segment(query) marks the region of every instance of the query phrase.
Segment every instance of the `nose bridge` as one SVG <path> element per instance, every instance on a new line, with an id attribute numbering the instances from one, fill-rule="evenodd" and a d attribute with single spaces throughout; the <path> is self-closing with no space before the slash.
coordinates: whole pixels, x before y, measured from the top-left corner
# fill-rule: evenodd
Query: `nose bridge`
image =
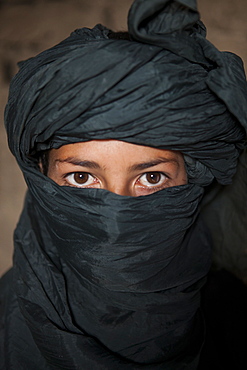
<path id="1" fill-rule="evenodd" d="M 129 153 L 128 144 L 118 141 L 114 142 L 106 143 L 104 148 L 105 150 L 102 155 L 104 154 L 104 165 L 102 166 L 104 170 L 102 177 L 103 181 L 102 182 L 103 187 L 108 190 L 119 195 L 128 196 L 134 196 L 133 177 L 134 176 L 130 175 L 129 168 L 132 162 L 132 153 Z"/>
<path id="2" fill-rule="evenodd" d="M 123 183 L 119 184 L 115 183 L 111 183 L 106 186 L 106 189 L 116 194 L 124 196 L 134 196 L 132 189 L 127 185 L 129 184 Z"/>
<path id="3" fill-rule="evenodd" d="M 127 177 L 122 174 L 124 173 L 120 173 L 116 174 L 116 173 L 108 177 L 104 187 L 109 191 L 110 191 L 119 195 L 128 196 L 134 196 L 133 191 L 134 193 L 134 191 L 131 186 L 131 183 L 129 182 Z"/>

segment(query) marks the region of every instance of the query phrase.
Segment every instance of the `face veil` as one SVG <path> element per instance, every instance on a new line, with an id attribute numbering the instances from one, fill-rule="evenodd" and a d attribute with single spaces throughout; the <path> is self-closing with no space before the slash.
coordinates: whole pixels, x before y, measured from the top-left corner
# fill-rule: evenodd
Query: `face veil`
<path id="1" fill-rule="evenodd" d="M 46 369 L 140 369 L 196 369 L 204 335 L 204 325 L 200 310 L 200 292 L 210 265 L 210 238 L 198 215 L 198 207 L 203 194 L 203 187 L 215 179 L 222 184 L 228 184 L 235 172 L 238 156 L 244 143 L 246 122 L 246 83 L 241 61 L 234 54 L 218 52 L 205 38 L 205 29 L 199 19 L 195 1 L 154 1 L 140 0 L 133 3 L 128 19 L 130 40 L 116 40 L 111 38 L 111 31 L 100 25 L 92 29 L 78 29 L 61 43 L 20 65 L 20 71 L 13 80 L 5 115 L 9 144 L 24 174 L 28 187 L 24 209 L 15 233 L 14 280 L 18 306 L 27 326 L 28 333 L 27 340 L 33 349 L 33 356 L 17 343 L 20 337 L 10 337 L 8 343 L 11 363 L 17 364 L 21 352 L 30 366 Z M 99 189 L 77 189 L 59 186 L 40 172 L 38 166 L 38 153 L 67 144 L 97 139 L 117 139 L 141 145 L 180 151 L 185 155 L 189 184 L 171 188 L 143 197 L 124 197 Z"/>
<path id="2" fill-rule="evenodd" d="M 15 266 L 19 304 L 31 330 L 35 342 L 47 363 L 53 368 L 77 367 L 81 363 L 91 367 L 90 356 L 94 358 L 91 366 L 99 366 L 103 363 L 106 368 L 140 368 L 145 365 L 151 368 L 163 368 L 164 364 L 175 369 L 181 365 L 181 359 L 188 366 L 195 367 L 203 339 L 203 323 L 199 307 L 200 291 L 210 264 L 210 241 L 204 227 L 197 218 L 198 203 L 202 195 L 202 189 L 194 184 L 170 188 L 145 197 L 123 197 L 100 189 L 77 189 L 62 187 L 52 183 L 40 180 L 33 184 L 27 199 L 25 208 L 15 234 L 16 247 Z M 53 342 L 59 340 L 60 345 L 54 349 Z M 70 337 L 76 338 L 76 346 L 70 341 Z M 64 357 L 59 357 L 62 350 Z M 70 353 L 74 354 L 72 361 Z M 26 287 L 27 280 L 30 285 Z"/>

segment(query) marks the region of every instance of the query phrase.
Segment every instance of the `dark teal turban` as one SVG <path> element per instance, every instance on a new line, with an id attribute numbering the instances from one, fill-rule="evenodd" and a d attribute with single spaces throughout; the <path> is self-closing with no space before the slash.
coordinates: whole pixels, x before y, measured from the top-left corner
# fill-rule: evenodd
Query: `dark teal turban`
<path id="1" fill-rule="evenodd" d="M 10 147 L 22 168 L 37 151 L 58 147 L 67 143 L 96 139 L 118 139 L 140 144 L 184 152 L 191 181 L 205 185 L 211 182 L 214 176 L 222 185 L 230 183 L 236 167 L 239 150 L 242 146 L 247 125 L 246 100 L 246 82 L 242 62 L 236 55 L 219 51 L 205 39 L 205 29 L 199 19 L 195 1 L 140 0 L 133 3 L 128 19 L 131 41 L 109 39 L 109 30 L 99 25 L 92 29 L 79 29 L 72 33 L 70 37 L 52 48 L 21 64 L 21 68 L 11 85 L 10 96 L 5 115 Z"/>

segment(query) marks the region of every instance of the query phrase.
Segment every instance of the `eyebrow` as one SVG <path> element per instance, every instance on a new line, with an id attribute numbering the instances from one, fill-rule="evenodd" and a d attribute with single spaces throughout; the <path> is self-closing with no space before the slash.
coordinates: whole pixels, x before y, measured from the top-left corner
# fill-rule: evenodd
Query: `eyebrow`
<path id="1" fill-rule="evenodd" d="M 165 158 L 161 157 L 154 160 L 148 161 L 150 162 L 145 162 L 132 165 L 129 169 L 131 171 L 141 170 L 146 169 L 152 167 L 153 167 L 162 163 L 172 163 L 176 165 L 178 168 L 179 164 L 179 163 L 177 159 L 175 158 Z"/>
<path id="2" fill-rule="evenodd" d="M 60 159 L 56 159 L 55 162 L 64 163 L 69 163 L 74 165 L 77 166 L 85 167 L 95 169 L 100 169 L 100 165 L 97 162 L 93 161 L 84 160 L 84 161 L 74 158 L 68 157 L 70 158 Z"/>
<path id="3" fill-rule="evenodd" d="M 143 170 L 164 163 L 172 163 L 179 167 L 179 163 L 177 159 L 175 158 L 165 158 L 161 157 L 147 162 L 139 163 L 133 165 L 129 167 L 128 171 L 130 172 L 132 171 Z M 85 167 L 93 169 L 100 169 L 101 167 L 98 163 L 94 161 L 84 160 L 83 161 L 79 159 L 72 157 L 67 157 L 69 158 L 61 159 L 56 159 L 55 162 L 64 163 L 69 163 L 74 165 L 77 166 Z"/>

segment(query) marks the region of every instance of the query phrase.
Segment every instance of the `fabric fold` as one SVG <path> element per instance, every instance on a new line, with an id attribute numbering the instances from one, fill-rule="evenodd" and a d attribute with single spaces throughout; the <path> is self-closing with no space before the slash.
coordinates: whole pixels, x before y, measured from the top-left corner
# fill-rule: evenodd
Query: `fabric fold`
<path id="1" fill-rule="evenodd" d="M 246 81 L 241 61 L 234 55 L 220 52 L 205 39 L 206 30 L 200 20 L 195 1 L 135 0 L 129 14 L 129 39 L 113 39 L 111 31 L 101 25 L 77 30 L 59 44 L 20 64 L 20 70 L 11 83 L 9 99 L 5 112 L 5 121 L 10 149 L 15 156 L 28 185 L 28 191 L 23 211 L 15 232 L 15 248 L 13 274 L 13 294 L 6 312 L 7 321 L 5 334 L 8 357 L 4 362 L 16 369 L 23 362 L 36 369 L 144 369 L 196 370 L 205 334 L 204 321 L 200 308 L 200 293 L 210 266 L 211 252 L 211 238 L 199 215 L 199 209 L 205 186 L 216 180 L 221 184 L 229 184 L 236 170 L 238 157 L 246 139 Z M 44 152 L 72 143 L 113 139 L 156 148 L 179 151 L 183 154 L 188 174 L 188 184 L 165 189 L 148 196 L 138 197 L 125 197 L 100 189 L 77 189 L 58 185 L 40 171 L 39 162 Z M 12 322 L 17 323 L 15 335 L 11 334 Z M 26 348 L 21 334 L 26 336 Z"/>

